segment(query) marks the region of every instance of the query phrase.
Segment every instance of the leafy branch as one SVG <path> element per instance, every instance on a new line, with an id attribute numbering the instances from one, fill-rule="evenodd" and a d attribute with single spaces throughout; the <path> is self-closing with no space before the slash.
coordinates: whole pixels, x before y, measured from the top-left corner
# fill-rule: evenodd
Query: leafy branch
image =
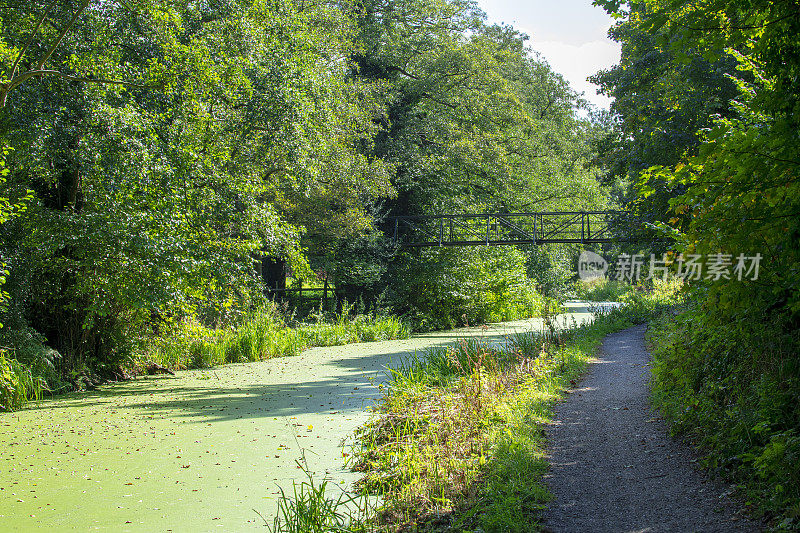
<path id="1" fill-rule="evenodd" d="M 66 24 L 59 32 L 55 40 L 37 62 L 35 68 L 18 74 L 20 64 L 24 56 L 34 41 L 41 27 L 56 4 L 54 0 L 47 7 L 37 21 L 35 26 L 27 40 L 18 53 L 11 69 L 10 78 L 0 84 L 0 108 L 5 108 L 7 101 L 8 95 L 15 89 L 30 79 L 36 77 L 55 76 L 63 80 L 145 88 L 145 85 L 127 81 L 71 75 L 57 70 L 43 68 L 58 48 L 69 31 L 73 28 L 80 17 L 90 4 L 92 0 L 83 0 L 77 10 Z"/>

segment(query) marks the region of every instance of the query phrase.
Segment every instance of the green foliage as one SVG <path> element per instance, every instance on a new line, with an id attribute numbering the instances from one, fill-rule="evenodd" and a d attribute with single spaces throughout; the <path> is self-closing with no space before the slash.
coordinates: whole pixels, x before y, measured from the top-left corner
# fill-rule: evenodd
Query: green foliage
<path id="1" fill-rule="evenodd" d="M 369 499 L 365 495 L 355 496 L 349 495 L 340 487 L 328 489 L 329 479 L 325 478 L 321 482 L 315 481 L 309 470 L 304 456 L 303 461 L 296 461 L 307 476 L 307 480 L 300 483 L 293 482 L 292 495 L 287 495 L 281 487 L 278 513 L 271 524 L 264 518 L 265 524 L 271 533 L 356 533 L 374 530 L 370 527 L 373 510 Z M 330 495 L 331 490 L 338 492 L 335 498 Z"/>
<path id="2" fill-rule="evenodd" d="M 797 401 L 800 391 L 800 370 L 797 355 L 800 351 L 800 339 L 796 330 L 788 330 L 779 320 L 768 321 L 755 310 L 743 314 L 736 321 L 729 321 L 725 315 L 695 303 L 677 318 L 659 321 L 650 339 L 654 349 L 654 400 L 673 424 L 674 431 L 690 435 L 702 448 L 707 466 L 737 482 L 748 500 L 758 512 L 786 525 L 798 525 L 798 502 L 800 498 L 800 414 Z"/>
<path id="3" fill-rule="evenodd" d="M 296 355 L 309 347 L 342 345 L 350 343 L 407 338 L 410 334 L 410 328 L 396 317 L 379 315 L 375 313 L 351 315 L 346 304 L 344 310 L 329 321 L 319 315 L 314 323 L 299 324 L 295 327 L 288 327 L 278 314 L 275 305 L 263 306 L 247 314 L 238 325 L 219 328 L 209 328 L 193 320 L 176 324 L 171 331 L 156 339 L 145 338 L 137 356 L 142 362 L 151 361 L 172 369 L 207 368 L 228 363 L 237 363 L 257 361 L 278 357 Z"/>
<path id="4" fill-rule="evenodd" d="M 23 213 L 27 207 L 26 202 L 31 200 L 30 191 L 27 191 L 25 197 L 16 202 L 12 202 L 8 197 L 0 196 L 0 226 L 4 224 L 13 218 Z M 7 269 L 4 260 L 3 253 L 0 257 L 0 318 L 6 313 L 8 306 L 10 295 L 3 288 L 10 273 Z M 4 143 L 0 142 L 0 191 L 5 183 L 9 171 L 6 167 L 5 162 L 10 150 Z M 0 329 L 4 326 L 0 321 Z M 2 50 L 2 44 L 0 44 L 0 50 Z M 1 255 L 4 250 L 0 250 Z"/>
<path id="5" fill-rule="evenodd" d="M 0 411 L 11 411 L 17 409 L 29 400 L 36 400 L 40 398 L 46 385 L 41 378 L 35 375 L 31 369 L 13 358 L 7 358 L 7 352 L 3 349 L 0 353 Z"/>
<path id="6" fill-rule="evenodd" d="M 613 186 L 618 200 L 644 223 L 665 222 L 674 216 L 669 209 L 669 200 L 685 191 L 685 187 L 678 183 L 662 180 L 641 186 L 639 178 L 652 165 L 673 164 L 687 153 L 695 154 L 702 140 L 699 131 L 710 126 L 715 116 L 728 116 L 732 114 L 729 103 L 736 95 L 736 86 L 729 76 L 736 71 L 734 59 L 724 54 L 711 59 L 704 56 L 695 44 L 683 43 L 664 29 L 651 33 L 646 26 L 650 16 L 661 8 L 654 2 L 636 2 L 631 5 L 626 17 L 610 30 L 611 37 L 622 45 L 621 59 L 618 65 L 598 73 L 591 79 L 601 87 L 601 92 L 613 98 L 610 121 L 612 125 L 598 143 L 599 159 L 608 169 L 602 181 Z"/>
<path id="7" fill-rule="evenodd" d="M 309 270 L 299 240 L 307 228 L 337 236 L 358 234 L 371 224 L 364 205 L 392 192 L 386 164 L 364 155 L 382 113 L 378 88 L 348 77 L 349 22 L 336 7 L 255 1 L 182 5 L 156 0 L 104 4 L 36 1 L 3 12 L 0 27 L 0 74 L 3 78 L 0 135 L 16 148 L 7 158 L 9 172 L 0 197 L 21 198 L 33 190 L 26 214 L 4 223 L 1 253 L 11 266 L 9 284 L 18 327 L 34 326 L 62 356 L 58 368 L 64 375 L 88 367 L 110 369 L 127 362 L 137 338 L 155 331 L 170 319 L 199 320 L 204 325 L 230 321 L 259 305 L 261 289 L 251 266 L 254 254 L 287 257 L 298 273 Z M 35 84 L 30 73 L 43 69 Z"/>
<path id="8" fill-rule="evenodd" d="M 206 368 L 227 363 L 257 361 L 285 355 L 296 355 L 305 347 L 298 332 L 285 327 L 277 317 L 273 308 L 265 307 L 250 313 L 239 326 L 216 329 L 205 327 L 195 321 L 183 323 L 176 327 L 176 331 L 148 343 L 142 356 L 169 368 Z"/>
<path id="9" fill-rule="evenodd" d="M 429 531 L 536 531 L 541 510 L 550 497 L 542 478 L 547 470 L 543 426 L 552 419 L 551 407 L 571 381 L 578 378 L 605 335 L 651 319 L 670 309 L 677 296 L 676 285 L 632 295 L 627 304 L 598 315 L 593 323 L 555 333 L 524 332 L 512 336 L 504 343 L 466 340 L 416 353 L 391 369 L 385 397 L 378 405 L 378 415 L 359 430 L 356 469 L 365 472 L 360 487 L 380 495 L 384 504 L 376 516 L 383 531 L 405 531 L 411 528 Z"/>
<path id="10" fill-rule="evenodd" d="M 798 125 L 800 56 L 797 35 L 800 28 L 800 15 L 793 4 L 764 0 L 745 3 L 727 0 L 693 2 L 652 0 L 639 5 L 629 13 L 625 25 L 634 29 L 625 42 L 633 43 L 637 34 L 654 39 L 663 50 L 668 47 L 681 71 L 698 64 L 732 65 L 723 69 L 733 87 L 733 95 L 718 115 L 703 119 L 707 127 L 696 134 L 697 146 L 687 152 L 670 155 L 642 175 L 638 186 L 642 201 L 669 190 L 669 215 L 660 218 L 664 231 L 675 236 L 677 249 L 684 253 L 737 257 L 760 255 L 764 260 L 757 280 L 707 279 L 690 287 L 689 306 L 674 323 L 663 325 L 656 339 L 655 398 L 679 430 L 696 437 L 708 454 L 707 463 L 739 481 L 758 511 L 775 519 L 777 525 L 796 526 L 798 515 L 797 439 L 798 321 L 800 314 L 800 198 Z M 681 94 L 675 102 L 681 106 L 691 106 L 691 96 Z M 663 94 L 654 99 L 659 106 L 668 103 Z M 641 97 L 631 92 L 634 102 Z"/>
<path id="11" fill-rule="evenodd" d="M 16 410 L 27 402 L 40 399 L 44 394 L 50 394 L 67 390 L 69 385 L 65 383 L 56 368 L 60 354 L 45 344 L 45 339 L 35 331 L 29 328 L 4 328 L 0 333 L 0 365 L 0 410 Z"/>
<path id="12" fill-rule="evenodd" d="M 460 250 L 448 249 L 428 249 L 402 256 L 395 274 L 393 302 L 395 309 L 407 316 L 417 330 L 439 329 L 495 321 L 510 320 L 535 316 L 539 313 L 543 299 L 535 290 L 532 282 L 526 275 L 524 255 L 516 249 L 508 247 L 477 247 Z"/>
<path id="13" fill-rule="evenodd" d="M 658 278 L 643 281 L 634 285 L 629 282 L 605 278 L 600 278 L 590 281 L 578 280 L 574 283 L 575 297 L 580 300 L 603 302 L 621 302 L 628 303 L 643 300 L 638 294 L 643 293 L 649 295 L 649 300 L 661 304 L 672 305 L 678 302 L 680 293 L 683 288 L 682 279 L 669 277 L 666 281 Z"/>
<path id="14" fill-rule="evenodd" d="M 770 259 L 769 268 L 764 269 L 757 290 L 736 280 L 719 279 L 710 284 L 709 299 L 719 299 L 718 305 L 733 310 L 756 301 L 794 315 L 799 312 L 800 259 L 798 205 L 800 198 L 797 155 L 799 147 L 796 132 L 798 121 L 795 105 L 798 95 L 788 90 L 795 85 L 800 62 L 797 57 L 775 52 L 784 44 L 792 48 L 800 21 L 799 13 L 779 2 L 762 1 L 745 8 L 736 2 L 712 1 L 688 5 L 684 12 L 671 3 L 648 2 L 649 8 L 631 19 L 644 31 L 662 32 L 689 55 L 707 54 L 721 49 L 737 69 L 728 75 L 736 91 L 724 115 L 716 117 L 698 138 L 701 142 L 696 150 L 684 157 L 680 153 L 664 161 L 668 166 L 655 167 L 643 175 L 641 186 L 644 196 L 665 184 L 685 192 L 669 201 L 672 217 L 668 222 L 675 227 L 680 250 L 688 253 L 759 254 Z M 707 30 L 695 29 L 699 19 Z"/>
<path id="15" fill-rule="evenodd" d="M 0 279 L 11 300 L 0 294 L 0 315 L 18 333 L 32 329 L 61 356 L 52 360 L 62 378 L 88 374 L 116 376 L 144 351 L 171 367 L 202 366 L 296 353 L 303 346 L 395 337 L 408 334 L 399 320 L 373 316 L 286 331 L 264 310 L 263 285 L 254 273 L 254 258 L 285 258 L 298 279 L 307 279 L 317 269 L 351 300 L 391 295 L 391 304 L 423 330 L 536 315 L 542 301 L 525 275 L 524 256 L 513 250 L 452 250 L 400 255 L 378 229 L 383 215 L 603 207 L 607 203 L 594 160 L 593 141 L 603 134 L 603 127 L 578 115 L 585 105 L 562 78 L 525 46 L 526 37 L 509 26 L 487 26 L 473 2 L 457 0 L 339 3 L 303 3 L 255 0 L 184 3 L 153 0 L 108 3 L 32 0 L 0 14 L 0 138 L 15 149 L 6 155 L 7 179 L 0 184 L 0 259 L 7 264 Z"/>
<path id="16" fill-rule="evenodd" d="M 620 301 L 626 295 L 635 289 L 630 283 L 623 281 L 613 280 L 605 278 L 599 278 L 591 281 L 578 280 L 574 282 L 575 297 L 579 300 L 603 302 L 613 302 Z"/>
<path id="17" fill-rule="evenodd" d="M 537 288 L 542 294 L 552 298 L 561 299 L 564 292 L 568 289 L 569 283 L 575 274 L 572 264 L 577 253 L 573 245 L 553 244 L 549 245 L 539 245 L 530 247 L 527 260 L 527 275 L 536 282 Z"/>
<path id="18" fill-rule="evenodd" d="M 607 197 L 597 181 L 598 169 L 590 163 L 593 157 L 592 140 L 600 134 L 595 124 L 577 117 L 585 105 L 566 82 L 526 46 L 526 37 L 509 26 L 487 26 L 473 3 L 459 0 L 382 2 L 369 0 L 351 6 L 360 48 L 353 56 L 358 78 L 386 87 L 386 117 L 370 151 L 395 169 L 392 182 L 399 195 L 376 208 L 377 220 L 385 213 L 396 215 L 528 211 L 536 209 L 586 209 L 605 206 Z M 504 252 L 460 249 L 396 254 L 380 239 L 369 242 L 341 242 L 331 255 L 343 264 L 334 268 L 337 287 L 360 285 L 353 273 L 363 273 L 362 288 L 373 296 L 387 286 L 390 304 L 422 330 L 532 315 L 538 299 L 517 273 L 518 257 L 509 252 L 507 268 L 498 264 Z M 502 275 L 491 274 L 498 265 Z"/>
<path id="19" fill-rule="evenodd" d="M 365 342 L 382 341 L 408 337 L 411 329 L 399 318 L 392 316 L 379 317 L 367 315 L 357 315 L 349 319 L 341 319 L 333 323 L 319 323 L 311 325 L 306 325 L 299 327 L 299 331 L 305 343 L 309 346 L 330 346 L 347 344 L 357 342 Z"/>

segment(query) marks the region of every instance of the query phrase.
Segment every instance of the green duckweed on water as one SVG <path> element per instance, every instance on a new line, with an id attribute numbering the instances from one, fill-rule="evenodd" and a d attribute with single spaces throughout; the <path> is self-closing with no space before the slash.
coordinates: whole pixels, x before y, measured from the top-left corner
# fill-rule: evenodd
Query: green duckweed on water
<path id="1" fill-rule="evenodd" d="M 348 447 L 341 444 L 368 418 L 367 408 L 379 395 L 378 384 L 384 377 L 385 365 L 415 350 L 469 336 L 491 337 L 542 326 L 537 319 L 416 336 L 410 339 L 311 349 L 298 356 L 148 378 L 110 385 L 94 392 L 73 394 L 35 403 L 17 413 L 0 413 L 0 529 L 12 531 L 194 531 L 263 529 L 264 522 L 258 513 L 270 520 L 277 509 L 279 487 L 290 490 L 293 482 L 306 477 L 296 463 L 303 451 L 313 476 L 329 476 L 334 483 L 347 487 L 358 477 L 344 467 Z M 579 322 L 591 316 L 581 304 L 572 304 L 571 315 Z"/>

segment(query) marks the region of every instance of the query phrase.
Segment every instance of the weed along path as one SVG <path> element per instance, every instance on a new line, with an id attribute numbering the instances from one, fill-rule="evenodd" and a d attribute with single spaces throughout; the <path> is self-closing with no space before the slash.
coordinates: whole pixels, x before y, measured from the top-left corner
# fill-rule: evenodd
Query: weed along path
<path id="1" fill-rule="evenodd" d="M 366 408 L 381 394 L 377 387 L 389 363 L 413 351 L 467 337 L 497 338 L 508 333 L 541 328 L 541 320 L 530 320 L 416 336 L 411 339 L 311 349 L 298 356 L 149 378 L 111 385 L 94 392 L 70 395 L 37 403 L 17 413 L 0 413 L 0 531 L 240 531 L 265 525 L 256 511 L 271 521 L 277 509 L 278 486 L 290 492 L 293 482 L 305 479 L 295 462 L 304 449 L 309 468 L 319 478 L 327 472 L 333 482 L 349 485 L 358 476 L 345 470 L 342 442 L 369 417 Z M 584 304 L 569 304 L 568 321 L 582 322 L 592 316 Z"/>
<path id="2" fill-rule="evenodd" d="M 551 454 L 551 471 L 547 480 L 554 497 L 544 516 L 545 532 L 732 532 L 759 531 L 758 525 L 741 517 L 721 486 L 708 480 L 693 464 L 696 456 L 688 446 L 669 437 L 665 425 L 649 407 L 649 358 L 644 341 L 644 326 L 638 326 L 608 336 L 604 341 L 597 360 L 591 365 L 587 376 L 556 409 L 554 423 L 547 430 Z"/>

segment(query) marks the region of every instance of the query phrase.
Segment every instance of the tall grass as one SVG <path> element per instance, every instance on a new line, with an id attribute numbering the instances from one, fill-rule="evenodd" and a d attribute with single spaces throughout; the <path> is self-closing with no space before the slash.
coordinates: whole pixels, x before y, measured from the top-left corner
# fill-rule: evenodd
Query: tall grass
<path id="1" fill-rule="evenodd" d="M 280 487 L 279 509 L 271 524 L 263 517 L 265 525 L 270 533 L 360 533 L 372 530 L 374 511 L 371 499 L 364 494 L 351 495 L 339 487 L 333 489 L 337 494 L 335 498 L 330 495 L 329 484 L 330 480 L 326 477 L 321 481 L 316 481 L 309 470 L 304 456 L 301 461 L 296 461 L 297 465 L 306 475 L 307 479 L 299 483 L 293 482 L 292 492 L 290 496 Z"/>
<path id="2" fill-rule="evenodd" d="M 228 363 L 252 362 L 277 357 L 295 355 L 307 348 L 317 346 L 331 346 L 351 343 L 404 338 L 410 336 L 410 328 L 396 317 L 379 315 L 378 313 L 350 315 L 351 308 L 347 306 L 339 313 L 331 316 L 317 315 L 312 323 L 299 323 L 293 327 L 288 327 L 273 305 L 268 305 L 248 314 L 239 325 L 223 328 L 208 328 L 191 319 L 181 323 L 168 335 L 150 341 L 140 354 L 141 359 L 155 362 L 166 367 L 175 369 L 206 368 Z"/>
<path id="3" fill-rule="evenodd" d="M 647 300 L 653 304 L 662 301 L 666 298 L 672 299 L 682 287 L 682 281 L 678 278 L 669 278 L 665 280 L 657 278 L 642 281 L 636 284 L 632 284 L 626 281 L 602 278 L 589 281 L 577 280 L 574 285 L 574 294 L 577 299 L 591 301 L 609 301 L 624 302 L 636 298 L 636 294 L 644 293 L 650 295 Z"/>
<path id="4" fill-rule="evenodd" d="M 55 365 L 60 356 L 58 352 L 46 346 L 42 337 L 28 328 L 17 330 L 3 330 L 0 342 L 10 348 L 0 348 L 0 411 L 9 411 L 17 409 L 29 401 L 40 399 L 45 394 L 66 390 L 68 386 L 59 377 Z"/>
<path id="5" fill-rule="evenodd" d="M 307 324 L 299 326 L 298 330 L 307 346 L 327 346 L 340 345 L 357 342 L 367 342 L 388 340 L 408 337 L 410 333 L 409 327 L 397 317 L 391 316 L 362 315 L 351 318 L 338 319 L 334 322 L 328 323 L 322 322 L 314 324 Z"/>
<path id="6" fill-rule="evenodd" d="M 580 300 L 593 301 L 619 301 L 625 295 L 634 290 L 634 286 L 627 282 L 602 278 L 598 278 L 590 281 L 579 280 L 575 282 L 574 287 L 575 297 Z"/>
<path id="7" fill-rule="evenodd" d="M 389 531 L 413 529 L 445 530 L 527 531 L 536 521 L 535 511 L 547 501 L 548 492 L 540 480 L 547 467 L 541 426 L 550 416 L 550 406 L 570 380 L 577 378 L 601 335 L 587 336 L 588 329 L 582 328 L 577 332 L 565 334 L 574 344 L 558 346 L 547 333 L 535 332 L 516 334 L 500 346 L 475 340 L 463 340 L 450 347 L 438 347 L 417 353 L 392 370 L 385 399 L 380 406 L 380 415 L 361 429 L 357 468 L 365 472 L 361 486 L 382 494 L 385 502 L 379 518 Z"/>
<path id="8" fill-rule="evenodd" d="M 236 327 L 212 329 L 193 321 L 187 321 L 180 325 L 168 336 L 154 340 L 145 353 L 145 357 L 169 368 L 206 368 L 227 363 L 249 362 L 299 353 L 305 346 L 299 332 L 293 329 L 284 327 L 270 306 L 251 313 Z"/>
<path id="9" fill-rule="evenodd" d="M 353 307 L 344 302 L 341 312 L 333 314 L 316 313 L 310 322 L 299 322 L 290 327 L 273 304 L 262 306 L 243 317 L 237 325 L 215 328 L 205 326 L 192 317 L 173 325 L 160 336 L 148 336 L 140 339 L 132 361 L 132 366 L 146 367 L 153 363 L 169 369 L 208 368 L 229 363 L 253 362 L 278 357 L 295 355 L 310 347 L 406 338 L 412 333 L 406 323 L 396 317 L 373 312 L 356 314 Z M 0 351 L 0 410 L 16 410 L 28 401 L 42 398 L 42 394 L 68 390 L 75 385 L 62 381 L 55 369 L 54 362 L 61 355 L 43 345 L 43 340 L 24 331 L 13 333 L 9 343 L 15 347 L 13 351 Z"/>
<path id="10" fill-rule="evenodd" d="M 5 351 L 0 351 L 0 411 L 9 411 L 17 409 L 29 400 L 39 400 L 46 389 L 46 383 L 43 378 L 34 374 L 31 367 L 24 365 L 14 358 L 7 358 Z"/>

